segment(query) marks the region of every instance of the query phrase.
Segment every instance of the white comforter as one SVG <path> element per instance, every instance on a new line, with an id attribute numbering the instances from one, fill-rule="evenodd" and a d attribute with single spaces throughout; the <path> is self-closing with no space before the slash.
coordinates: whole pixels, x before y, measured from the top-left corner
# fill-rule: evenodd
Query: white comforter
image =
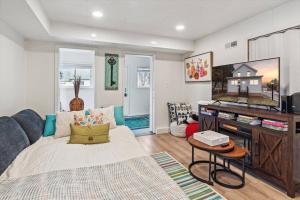
<path id="1" fill-rule="evenodd" d="M 110 130 L 110 142 L 103 144 L 87 145 L 71 144 L 67 144 L 69 140 L 69 137 L 65 137 L 57 139 L 53 137 L 42 138 L 21 152 L 15 160 L 1 176 L 0 180 L 13 178 L 17 178 L 52 171 L 66 169 L 72 169 L 81 167 L 85 167 L 108 164 L 146 155 L 146 153 L 137 141 L 131 131 L 125 126 L 118 126 L 117 128 Z"/>

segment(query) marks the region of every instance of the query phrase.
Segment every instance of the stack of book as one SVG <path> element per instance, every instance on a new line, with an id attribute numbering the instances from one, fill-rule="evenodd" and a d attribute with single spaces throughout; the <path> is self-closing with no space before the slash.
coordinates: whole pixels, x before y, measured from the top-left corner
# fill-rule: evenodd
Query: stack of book
<path id="1" fill-rule="evenodd" d="M 235 118 L 235 114 L 231 113 L 219 112 L 218 117 L 221 118 L 230 120 L 234 120 Z"/>
<path id="2" fill-rule="evenodd" d="M 256 117 L 247 116 L 243 115 L 239 115 L 237 119 L 238 122 L 240 122 L 248 124 L 254 123 L 253 122 L 258 120 L 258 118 Z"/>
<path id="3" fill-rule="evenodd" d="M 282 131 L 288 131 L 288 123 L 286 122 L 276 121 L 267 119 L 263 119 L 265 120 L 262 120 L 262 127 L 264 127 L 275 130 Z"/>
<path id="4" fill-rule="evenodd" d="M 214 110 L 207 109 L 203 108 L 201 108 L 201 114 L 212 116 L 215 116 L 216 115 L 216 111 Z"/>

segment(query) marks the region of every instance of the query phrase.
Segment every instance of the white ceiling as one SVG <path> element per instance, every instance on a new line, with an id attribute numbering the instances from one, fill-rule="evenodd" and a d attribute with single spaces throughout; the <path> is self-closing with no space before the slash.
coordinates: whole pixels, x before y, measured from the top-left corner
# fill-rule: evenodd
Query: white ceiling
<path id="1" fill-rule="evenodd" d="M 273 8 L 290 0 L 0 0 L 0 20 L 6 23 L 27 39 L 40 40 L 55 41 L 78 44 L 104 46 L 119 48 L 141 50 L 180 53 L 194 52 L 194 40 L 226 27 L 262 12 Z M 99 10 L 103 12 L 103 17 L 99 19 L 95 19 L 91 14 L 95 10 Z M 186 28 L 184 31 L 178 32 L 174 29 L 177 24 L 184 24 Z M 97 37 L 91 37 L 92 32 Z"/>
<path id="2" fill-rule="evenodd" d="M 67 23 L 77 24 L 91 27 L 114 30 L 126 31 L 138 33 L 148 34 L 193 40 L 197 39 L 230 25 L 282 4 L 288 0 L 40 0 L 43 8 L 50 21 L 57 21 Z M 96 19 L 91 16 L 91 12 L 95 10 L 101 10 L 104 15 L 101 19 Z M 187 29 L 179 33 L 173 29 L 178 24 L 184 24 Z"/>

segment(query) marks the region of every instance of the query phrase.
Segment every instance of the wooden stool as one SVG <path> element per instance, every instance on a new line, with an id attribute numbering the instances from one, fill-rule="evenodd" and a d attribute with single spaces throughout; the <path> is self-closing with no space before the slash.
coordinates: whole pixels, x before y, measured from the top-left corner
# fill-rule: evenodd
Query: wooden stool
<path id="1" fill-rule="evenodd" d="M 214 154 L 214 169 L 211 173 L 211 175 L 214 181 L 220 185 L 224 186 L 225 187 L 233 189 L 237 189 L 242 188 L 245 184 L 245 158 L 248 153 L 248 151 L 241 147 L 237 146 L 235 146 L 232 152 Z M 236 177 L 241 180 L 241 184 L 235 185 L 227 184 L 222 182 L 217 179 L 217 172 L 225 172 L 235 176 Z M 230 162 L 233 160 L 242 160 L 242 175 L 239 174 L 235 172 L 230 169 Z M 216 169 L 217 164 L 216 163 L 216 157 L 218 156 L 222 158 L 223 158 L 223 165 L 221 169 Z M 227 168 L 226 165 L 226 159 L 227 161 Z"/>

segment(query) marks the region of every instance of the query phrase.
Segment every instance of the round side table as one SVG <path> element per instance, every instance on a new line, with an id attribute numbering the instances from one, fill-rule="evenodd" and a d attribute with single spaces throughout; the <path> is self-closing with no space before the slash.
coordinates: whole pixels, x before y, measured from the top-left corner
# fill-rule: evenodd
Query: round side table
<path id="1" fill-rule="evenodd" d="M 241 147 L 237 146 L 235 146 L 233 150 L 230 152 L 224 153 L 220 153 L 214 154 L 214 169 L 211 173 L 212 178 L 214 181 L 215 182 L 224 187 L 226 187 L 232 189 L 237 189 L 242 188 L 245 184 L 245 158 L 248 153 L 249 152 L 245 149 Z M 239 184 L 234 185 L 232 184 L 228 184 L 221 181 L 217 178 L 217 173 L 219 172 L 224 172 L 230 174 L 240 180 L 242 182 Z M 230 169 L 230 161 L 232 161 L 233 160 L 241 160 L 242 162 L 242 174 L 239 174 L 235 172 Z M 217 156 L 222 158 L 223 160 L 223 165 L 221 169 L 217 169 L 216 166 L 216 158 Z M 228 165 L 226 166 L 225 160 L 227 160 Z"/>
<path id="2" fill-rule="evenodd" d="M 224 153 L 229 152 L 233 150 L 235 145 L 234 141 L 230 139 L 228 145 L 226 146 L 220 146 L 222 145 L 214 146 L 210 146 L 197 140 L 192 137 L 194 136 L 190 136 L 188 139 L 189 144 L 192 146 L 192 161 L 189 166 L 189 171 L 192 176 L 196 179 L 202 182 L 206 183 L 210 185 L 213 185 L 213 182 L 211 180 L 211 166 L 212 164 L 222 166 L 221 164 L 217 163 L 212 161 L 212 154 L 220 153 Z M 208 180 L 206 180 L 196 175 L 192 172 L 192 167 L 197 164 L 207 164 L 209 165 Z M 209 153 L 209 160 L 197 160 L 196 162 L 194 156 L 195 152 L 195 148 L 200 150 L 205 151 Z"/>

